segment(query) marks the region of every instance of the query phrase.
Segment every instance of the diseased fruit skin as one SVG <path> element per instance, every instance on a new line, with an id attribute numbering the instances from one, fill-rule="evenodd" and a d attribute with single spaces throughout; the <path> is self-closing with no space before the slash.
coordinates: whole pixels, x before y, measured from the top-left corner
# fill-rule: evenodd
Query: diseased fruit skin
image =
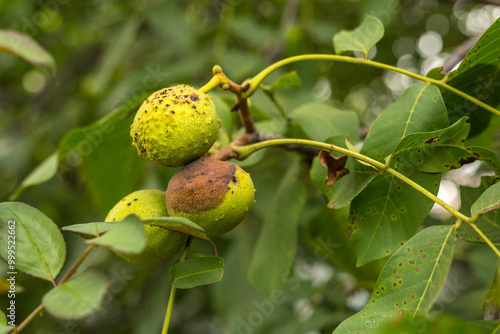
<path id="1" fill-rule="evenodd" d="M 125 254 L 117 253 L 119 256 L 132 263 L 139 264 L 152 264 L 162 262 L 170 258 L 182 248 L 185 244 L 187 239 L 186 235 L 168 230 L 160 227 L 144 224 L 147 243 L 145 249 L 139 254 Z M 143 219 L 168 216 L 165 204 L 165 192 L 158 190 L 138 190 L 126 196 L 116 204 L 109 212 L 105 219 L 106 222 L 120 221 L 130 214 L 134 214 Z"/>
<path id="2" fill-rule="evenodd" d="M 170 216 L 178 216 L 187 218 L 204 228 L 209 237 L 221 235 L 231 230 L 239 224 L 247 214 L 255 201 L 254 196 L 255 190 L 250 175 L 234 163 L 227 161 L 221 161 L 203 157 L 179 170 L 171 179 L 166 190 L 166 205 Z"/>
<path id="3" fill-rule="evenodd" d="M 130 133 L 133 139 L 132 144 L 137 149 L 139 156 L 159 165 L 167 167 L 183 166 L 206 154 L 217 138 L 221 125 L 216 109 L 211 97 L 186 84 L 158 90 L 145 100 L 136 114 Z"/>

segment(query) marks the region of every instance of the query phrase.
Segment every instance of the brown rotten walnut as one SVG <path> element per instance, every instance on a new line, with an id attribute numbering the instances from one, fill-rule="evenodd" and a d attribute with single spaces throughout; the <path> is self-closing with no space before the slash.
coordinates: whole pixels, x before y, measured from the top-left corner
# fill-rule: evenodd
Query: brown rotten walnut
<path id="1" fill-rule="evenodd" d="M 178 216 L 187 218 L 204 228 L 208 236 L 218 236 L 231 230 L 239 224 L 247 214 L 254 202 L 254 194 L 255 190 L 250 175 L 234 163 L 227 161 L 221 161 L 209 158 L 201 158 L 179 170 L 171 179 L 166 190 L 166 206 L 170 216 Z"/>

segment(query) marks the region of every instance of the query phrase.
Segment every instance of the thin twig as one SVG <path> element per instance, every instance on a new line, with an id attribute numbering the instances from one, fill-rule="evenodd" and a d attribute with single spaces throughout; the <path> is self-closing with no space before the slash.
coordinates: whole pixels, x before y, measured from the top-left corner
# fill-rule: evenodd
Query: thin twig
<path id="1" fill-rule="evenodd" d="M 32 320 L 42 312 L 43 312 L 44 307 L 43 304 L 41 304 L 22 322 L 21 323 L 21 324 L 15 328 L 13 333 L 18 333 L 22 331 Z"/>
<path id="2" fill-rule="evenodd" d="M 175 299 L 176 290 L 175 286 L 172 285 L 170 294 L 166 313 L 164 321 L 163 329 L 162 330 L 162 334 L 167 334 L 172 313 Z M 180 262 L 186 259 L 187 255 L 189 251 L 192 239 L 191 235 L 186 242 L 186 244 L 184 248 L 183 253 L 179 261 Z"/>
<path id="3" fill-rule="evenodd" d="M 57 285 L 60 285 L 64 283 L 69 280 L 73 274 L 75 274 L 76 271 L 81 264 L 95 246 L 93 245 L 89 245 L 82 254 L 68 271 L 61 279 L 58 283 Z"/>

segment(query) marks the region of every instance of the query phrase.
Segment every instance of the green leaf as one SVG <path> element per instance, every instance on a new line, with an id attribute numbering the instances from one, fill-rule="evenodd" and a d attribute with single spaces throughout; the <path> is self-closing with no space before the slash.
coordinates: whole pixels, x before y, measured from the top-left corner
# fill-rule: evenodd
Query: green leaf
<path id="1" fill-rule="evenodd" d="M 490 241 L 496 245 L 500 245 L 500 183 L 496 183 L 487 188 L 472 205 L 470 210 L 472 215 L 479 213 L 481 216 L 476 223 L 476 226 L 487 236 Z M 484 244 L 486 242 L 469 225 L 464 223 L 458 231 L 460 237 L 465 240 L 474 243 L 480 243 Z M 485 183 L 482 184 L 484 190 Z M 474 188 L 473 190 L 474 194 L 476 192 Z"/>
<path id="2" fill-rule="evenodd" d="M 165 228 L 169 230 L 193 236 L 200 239 L 209 241 L 210 239 L 208 238 L 204 229 L 195 223 L 188 219 L 183 217 L 159 217 L 161 218 L 146 219 L 144 222 L 151 225 Z"/>
<path id="3" fill-rule="evenodd" d="M 86 241 L 87 244 L 105 247 L 119 253 L 132 254 L 138 254 L 142 252 L 146 245 L 146 237 L 144 227 L 142 222 L 136 215 L 130 215 L 121 221 L 116 223 L 116 226 L 111 229 L 103 235 Z"/>
<path id="4" fill-rule="evenodd" d="M 402 139 L 406 136 L 412 133 L 435 131 L 443 128 L 449 126 L 445 105 L 438 89 L 434 86 L 421 83 L 409 87 L 396 102 L 390 105 L 376 120 L 370 129 L 360 153 L 374 158 L 385 163 L 384 159 L 392 153 Z"/>
<path id="5" fill-rule="evenodd" d="M 15 328 L 16 327 L 11 326 L 3 325 L 0 324 L 0 334 L 5 334 L 12 333 Z"/>
<path id="6" fill-rule="evenodd" d="M 478 213 L 482 214 L 499 209 L 500 207 L 500 183 L 496 183 L 485 190 L 482 194 L 471 207 L 471 213 L 474 215 Z"/>
<path id="7" fill-rule="evenodd" d="M 21 184 L 13 193 L 9 198 L 9 200 L 16 200 L 23 190 L 28 187 L 40 184 L 45 182 L 51 179 L 57 172 L 58 163 L 57 158 L 57 153 L 53 153 L 48 157 L 38 166 L 23 180 Z"/>
<path id="8" fill-rule="evenodd" d="M 61 270 L 64 264 L 66 255 L 65 242 L 57 226 L 52 220 L 37 209 L 26 204 L 18 202 L 4 202 L 0 204 L 0 255 L 9 265 L 8 247 L 13 245 L 12 241 L 15 241 L 15 259 L 11 259 L 16 263 L 8 271 L 14 271 L 17 269 L 36 277 L 50 281 L 55 282 L 55 278 Z M 12 225 L 16 229 L 10 229 Z M 15 239 L 10 236 L 15 236 Z"/>
<path id="9" fill-rule="evenodd" d="M 363 333 L 380 331 L 385 325 L 398 319 L 414 319 L 419 316 L 425 316 L 431 308 L 439 294 L 446 279 L 453 257 L 454 246 L 456 239 L 453 226 L 431 226 L 421 231 L 400 248 L 389 260 L 380 274 L 370 299 L 366 306 L 359 312 L 341 323 L 333 333 L 335 334 L 363 332 Z"/>
<path id="10" fill-rule="evenodd" d="M 45 67 L 54 78 L 55 73 L 55 62 L 53 57 L 31 37 L 25 34 L 12 30 L 6 30 L 0 29 L 0 52 L 11 54 L 19 57 L 36 66 Z"/>
<path id="11" fill-rule="evenodd" d="M 486 103 L 491 106 L 497 106 L 500 101 L 500 95 L 498 91 L 500 68 L 500 59 L 498 56 L 498 51 L 500 36 L 500 19 L 497 19 L 483 34 L 465 57 L 458 68 L 450 74 L 446 81 L 451 86 Z M 476 135 L 487 127 L 491 116 L 490 112 L 485 110 L 473 103 L 447 90 L 442 89 L 443 97 L 448 107 L 448 113 L 450 122 L 455 122 L 464 116 L 468 116 L 471 121 L 471 136 Z M 437 77 L 442 77 L 442 75 L 435 75 L 436 71 L 432 71 L 428 76 Z"/>
<path id="12" fill-rule="evenodd" d="M 301 80 L 296 71 L 292 71 L 283 75 L 276 80 L 272 85 L 268 87 L 268 86 L 261 85 L 261 88 L 267 92 L 271 94 L 275 93 L 278 90 L 282 88 L 289 87 L 300 87 L 302 84 Z"/>
<path id="13" fill-rule="evenodd" d="M 391 162 L 395 161 L 404 166 L 411 166 L 420 171 L 432 173 L 444 172 L 458 168 L 465 164 L 470 163 L 476 160 L 482 160 L 488 163 L 500 174 L 500 160 L 495 153 L 487 149 L 479 147 L 466 147 L 463 145 L 469 132 L 470 126 L 466 116 L 454 124 L 446 128 L 430 132 L 414 133 L 403 138 L 390 157 Z"/>
<path id="14" fill-rule="evenodd" d="M 16 328 L 13 326 L 8 325 L 8 321 L 12 321 L 13 320 L 8 320 L 5 314 L 0 310 L 0 334 L 7 334 L 11 332 Z M 9 307 L 10 307 L 10 305 L 6 306 Z M 9 310 L 6 311 L 9 312 Z"/>
<path id="15" fill-rule="evenodd" d="M 493 149 L 495 142 L 495 135 L 500 128 L 500 115 L 492 115 L 489 123 L 487 127 L 479 134 L 473 137 L 468 138 L 464 144 L 466 146 L 478 146 L 489 149 Z"/>
<path id="16" fill-rule="evenodd" d="M 336 136 L 349 137 L 351 141 L 356 142 L 359 140 L 359 123 L 357 114 L 353 112 L 341 110 L 333 107 L 327 104 L 316 102 L 311 102 L 303 105 L 291 112 L 290 117 L 292 120 L 292 124 L 301 128 L 309 139 L 323 142 L 327 139 Z"/>
<path id="17" fill-rule="evenodd" d="M 444 172 L 452 169 L 459 168 L 458 161 L 452 154 L 448 155 L 448 148 L 463 147 L 463 142 L 467 136 L 469 131 L 469 127 L 466 116 L 454 124 L 446 128 L 428 132 L 413 133 L 406 136 L 402 139 L 394 150 L 388 161 L 390 163 L 397 161 L 400 165 L 413 166 L 418 170 L 429 172 Z"/>
<path id="18" fill-rule="evenodd" d="M 468 216 L 472 214 L 472 206 L 475 205 L 474 211 L 479 213 L 482 205 L 480 201 L 477 205 L 476 203 L 481 196 L 494 184 L 495 178 L 491 176 L 483 176 L 479 187 L 470 187 L 460 186 L 461 204 L 460 212 Z M 491 242 L 496 245 L 500 245 L 500 210 L 494 210 L 481 215 L 478 221 L 476 221 L 476 225 L 481 231 L 487 235 Z M 458 236 L 462 239 L 468 242 L 473 243 L 485 244 L 485 242 L 469 224 L 463 223 L 457 231 Z M 494 197 L 490 199 L 494 202 Z M 488 194 L 485 198 L 489 198 Z M 484 204 L 488 204 L 485 200 Z"/>
<path id="19" fill-rule="evenodd" d="M 144 220 L 144 223 L 168 229 L 168 230 L 181 233 L 195 237 L 199 239 L 207 241 L 211 243 L 213 247 L 214 254 L 218 257 L 217 247 L 207 235 L 204 229 L 195 223 L 188 219 L 183 217 L 159 217 L 161 218 L 148 219 Z"/>
<path id="20" fill-rule="evenodd" d="M 280 287 L 283 283 L 283 276 L 289 271 L 295 256 L 295 252 L 297 245 L 297 227 L 300 214 L 305 203 L 306 194 L 304 185 L 302 181 L 296 179 L 296 175 L 300 169 L 299 163 L 293 163 L 288 169 L 275 192 L 274 196 L 264 220 L 262 229 L 255 248 L 248 272 L 249 281 L 259 290 L 267 294 Z"/>
<path id="21" fill-rule="evenodd" d="M 358 255 L 358 265 L 362 265 L 372 260 L 389 255 L 405 242 L 412 237 L 429 212 L 434 202 L 404 182 L 387 173 L 376 177 L 352 200 L 350 221 L 352 230 L 352 243 Z M 417 84 L 408 88 L 399 99 L 385 110 L 377 119 L 372 126 L 360 151 L 363 154 L 384 162 L 386 157 L 392 154 L 402 139 L 413 133 L 434 131 L 448 126 L 446 110 L 444 103 L 437 88 L 426 84 Z M 392 167 L 403 174 L 436 195 L 441 174 L 425 174 L 396 162 Z M 361 183 L 360 188 L 365 185 Z"/>
<path id="22" fill-rule="evenodd" d="M 488 238 L 494 245 L 500 246 L 500 214 L 499 209 L 495 211 L 486 213 L 487 214 L 482 215 L 476 223 L 476 225 Z M 460 238 L 471 243 L 486 244 L 486 243 L 469 224 L 463 223 L 458 232 Z"/>
<path id="23" fill-rule="evenodd" d="M 222 258 L 208 257 L 202 256 L 204 257 L 195 257 L 186 259 L 186 260 L 175 263 L 170 268 L 171 283 L 174 287 L 182 289 L 187 289 L 202 285 L 205 285 L 219 282 L 222 278 L 224 270 L 224 262 Z"/>
<path id="24" fill-rule="evenodd" d="M 81 319 L 98 310 L 100 307 L 105 294 L 109 287 L 109 282 L 102 274 L 92 269 L 88 269 L 83 272 L 64 284 L 59 285 L 46 293 L 42 300 L 42 304 L 47 311 L 58 318 L 69 319 Z"/>
<path id="25" fill-rule="evenodd" d="M 90 222 L 92 223 L 87 223 L 75 224 L 62 227 L 61 230 L 66 231 L 72 232 L 80 235 L 84 237 L 97 237 L 103 234 L 111 229 L 111 228 L 116 227 L 117 223 L 115 222 Z"/>
<path id="26" fill-rule="evenodd" d="M 391 254 L 414 235 L 432 207 L 434 202 L 412 187 L 391 174 L 386 173 L 375 178 L 351 203 L 350 228 L 352 230 L 351 241 L 358 256 L 357 266 L 361 266 L 368 262 Z M 411 179 L 432 193 L 437 195 L 441 174 L 426 174 L 412 170 Z"/>
<path id="27" fill-rule="evenodd" d="M 384 27 L 381 21 L 377 18 L 371 15 L 365 15 L 364 19 L 358 27 L 351 31 L 347 31 L 343 30 L 333 36 L 333 41 L 334 49 L 337 55 L 347 51 L 356 51 L 362 53 L 365 57 L 366 60 L 370 51 L 373 47 L 384 35 Z"/>

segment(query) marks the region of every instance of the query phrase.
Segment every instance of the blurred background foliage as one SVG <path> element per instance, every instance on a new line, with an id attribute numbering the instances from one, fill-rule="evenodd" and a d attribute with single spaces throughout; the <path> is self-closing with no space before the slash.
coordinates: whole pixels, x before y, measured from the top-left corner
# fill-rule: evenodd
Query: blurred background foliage
<path id="1" fill-rule="evenodd" d="M 458 46 L 479 36 L 500 14 L 500 8 L 491 1 L 383 0 L 294 0 L 94 1 L 44 0 L 29 2 L 0 0 L 0 28 L 17 30 L 31 36 L 55 57 L 57 70 L 54 81 L 46 71 L 10 55 L 0 54 L 0 200 L 5 201 L 29 173 L 56 150 L 63 136 L 71 129 L 90 124 L 122 105 L 135 95 L 182 83 L 200 87 L 210 79 L 212 66 L 218 63 L 233 81 L 240 82 L 283 57 L 308 53 L 333 53 L 332 37 L 338 30 L 355 28 L 366 13 L 379 17 L 385 25 L 385 36 L 371 53 L 370 58 L 425 75 L 432 68 L 443 65 Z M 223 281 L 212 286 L 179 292 L 172 321 L 172 333 L 329 333 L 341 321 L 361 308 L 369 297 L 375 269 L 363 268 L 355 275 L 347 274 L 349 269 L 336 267 L 336 253 L 326 253 L 327 262 L 318 255 L 313 226 L 319 219 L 345 219 L 346 212 L 327 213 L 319 211 L 325 204 L 317 192 L 311 192 L 299 223 L 306 231 L 299 234 L 299 245 L 293 272 L 282 287 L 283 302 L 269 304 L 269 298 L 253 289 L 248 282 L 246 271 L 262 220 L 281 177 L 298 156 L 271 148 L 258 163 L 241 162 L 252 174 L 257 190 L 257 203 L 248 219 L 233 232 L 215 240 L 227 264 Z M 169 293 L 168 263 L 151 266 L 130 265 L 110 252 L 97 249 L 82 266 L 94 265 L 104 271 L 111 281 L 111 288 L 101 311 L 82 321 L 60 321 L 48 315 L 34 321 L 25 333 L 156 333 L 160 331 Z M 362 129 L 368 127 L 380 113 L 414 82 L 408 77 L 371 68 L 339 63 L 317 61 L 298 63 L 276 73 L 273 78 L 294 68 L 302 79 L 302 87 L 280 90 L 276 96 L 287 112 L 306 102 L 320 101 L 358 113 Z M 41 210 L 60 226 L 93 221 L 102 221 L 109 206 L 95 196 L 77 159 L 69 159 L 53 180 L 25 191 L 18 199 Z M 452 278 L 445 289 L 448 297 L 437 302 L 436 313 L 446 311 L 466 320 L 481 319 L 482 303 L 493 278 L 495 258 L 487 248 L 461 244 L 457 249 L 456 263 L 452 268 Z M 163 169 L 148 163 L 140 177 L 109 187 L 120 189 L 123 197 L 131 190 L 145 188 L 165 189 L 174 169 Z M 26 289 L 18 295 L 17 315 L 20 321 L 37 306 L 50 284 L 19 274 L 17 283 Z M 268 121 L 280 113 L 261 92 L 251 99 L 256 118 L 272 132 L 281 126 Z M 85 246 L 79 237 L 65 233 L 69 264 L 73 263 Z M 194 251 L 211 254 L 210 245 L 196 241 Z M 1 305 L 6 305 L 7 297 L 1 295 Z M 218 92 L 221 98 L 232 98 Z M 334 236 L 338 231 L 325 231 Z M 378 269 L 383 262 L 372 265 Z"/>

